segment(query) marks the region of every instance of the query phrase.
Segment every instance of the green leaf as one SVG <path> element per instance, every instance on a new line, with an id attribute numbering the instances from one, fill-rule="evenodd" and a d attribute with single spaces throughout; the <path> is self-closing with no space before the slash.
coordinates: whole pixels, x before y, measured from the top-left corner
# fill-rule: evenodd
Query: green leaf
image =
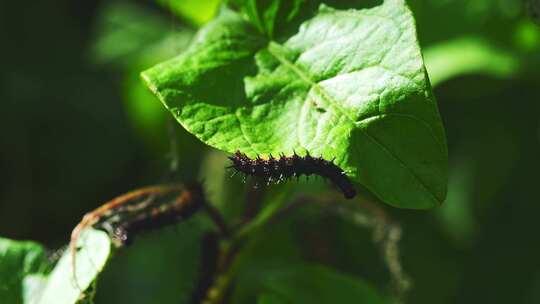
<path id="1" fill-rule="evenodd" d="M 16 241 L 0 238 L 0 297 L 2 303 L 28 303 L 27 299 L 31 297 L 29 292 L 32 290 L 31 277 L 44 273 L 48 266 L 43 247 L 36 243 L 25 241 Z"/>
<path id="2" fill-rule="evenodd" d="M 322 304 L 345 303 L 360 303 L 379 304 L 387 302 L 378 292 L 362 280 L 358 278 L 338 272 L 328 267 L 312 264 L 301 264 L 285 269 L 272 271 L 266 274 L 263 283 L 262 289 L 273 294 L 279 295 L 280 302 L 266 302 L 269 303 L 318 303 Z M 282 300 L 287 298 L 287 302 Z"/>
<path id="3" fill-rule="evenodd" d="M 143 72 L 143 80 L 184 127 L 206 144 L 230 153 L 240 149 L 250 156 L 299 152 L 333 159 L 355 181 L 363 185 L 387 203 L 397 207 L 422 209 L 438 205 L 445 199 L 447 178 L 447 151 L 444 131 L 418 46 L 413 16 L 403 0 L 386 0 L 381 6 L 360 10 L 338 10 L 322 5 L 316 15 L 303 23 L 294 35 L 282 42 L 270 40 L 237 13 L 226 11 L 200 31 L 191 47 L 183 54 Z"/>
<path id="4" fill-rule="evenodd" d="M 76 271 L 74 277 L 72 259 L 70 250 L 66 250 L 50 275 L 44 287 L 43 291 L 38 298 L 37 304 L 48 304 L 52 303 L 59 304 L 73 304 L 89 296 L 84 293 L 96 279 L 97 275 L 102 271 L 106 263 L 111 252 L 111 243 L 110 239 L 106 233 L 98 230 L 88 229 L 81 234 L 77 245 L 79 249 L 76 254 Z"/>

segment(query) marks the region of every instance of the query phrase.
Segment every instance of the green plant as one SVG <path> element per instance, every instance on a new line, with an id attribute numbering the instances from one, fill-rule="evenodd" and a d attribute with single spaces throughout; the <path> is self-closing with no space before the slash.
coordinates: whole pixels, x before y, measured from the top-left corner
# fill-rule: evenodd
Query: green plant
<path id="1" fill-rule="evenodd" d="M 208 198 L 219 210 L 208 211 L 211 222 L 205 217 L 191 218 L 195 239 L 204 239 L 215 252 L 214 261 L 203 260 L 202 267 L 221 262 L 211 273 L 211 282 L 202 293 L 205 303 L 219 303 L 227 298 L 234 303 L 321 303 L 344 303 L 352 300 L 368 303 L 387 303 L 400 300 L 408 282 L 395 256 L 399 229 L 379 211 L 379 201 L 398 208 L 427 209 L 440 205 L 447 196 L 447 149 L 444 131 L 416 35 L 415 21 L 404 0 L 388 0 L 365 8 L 348 8 L 346 1 L 275 0 L 269 1 L 248 0 L 227 2 L 215 18 L 201 28 L 187 49 L 176 57 L 145 70 L 142 74 L 145 83 L 181 125 L 203 143 L 227 154 L 240 150 L 252 157 L 295 153 L 316 155 L 335 162 L 355 183 L 362 196 L 353 202 L 342 201 L 328 186 L 322 191 L 308 189 L 321 195 L 306 195 L 302 188 L 308 186 L 295 183 L 255 190 L 245 186 L 255 198 L 247 200 L 252 206 L 229 202 L 224 191 L 218 199 Z M 0 281 L 10 281 L 9 289 L 0 289 L 14 302 L 37 303 L 70 303 L 92 300 L 96 279 L 115 250 L 111 250 L 111 237 L 104 232 L 88 228 L 77 241 L 77 284 L 73 285 L 73 272 L 70 252 L 66 252 L 51 272 L 40 245 L 1 240 L 0 249 L 3 262 L 0 271 Z M 312 212 L 332 212 L 358 225 L 371 227 L 377 232 L 394 285 L 395 294 L 385 295 L 364 280 L 329 267 L 305 261 L 285 232 L 269 236 L 268 230 L 280 230 L 279 216 L 305 203 L 317 207 Z M 503 64 L 493 67 L 473 57 L 476 67 L 465 60 L 464 69 L 442 67 L 435 80 L 443 82 L 454 74 L 480 69 L 502 76 L 513 73 L 518 63 L 504 51 L 489 53 L 483 41 L 464 39 L 455 44 L 477 50 L 480 58 L 494 57 Z M 147 56 L 136 56 L 137 68 L 148 65 L 157 58 L 165 57 L 158 47 L 148 50 L 142 42 L 124 53 L 143 47 Z M 265 242 L 280 241 L 281 252 L 264 253 Z M 436 70 L 438 52 L 448 55 L 449 51 L 432 48 L 429 57 Z M 212 12 L 211 8 L 201 16 L 190 18 L 193 23 L 201 25 Z M 210 185 L 219 174 L 211 172 L 204 176 Z M 235 204 L 248 211 L 244 213 L 230 211 Z M 158 37 L 150 39 L 166 45 L 169 40 Z M 172 38 L 185 41 L 190 33 Z M 150 31 L 149 36 L 158 35 L 158 31 Z M 233 229 L 225 233 L 223 226 Z"/>

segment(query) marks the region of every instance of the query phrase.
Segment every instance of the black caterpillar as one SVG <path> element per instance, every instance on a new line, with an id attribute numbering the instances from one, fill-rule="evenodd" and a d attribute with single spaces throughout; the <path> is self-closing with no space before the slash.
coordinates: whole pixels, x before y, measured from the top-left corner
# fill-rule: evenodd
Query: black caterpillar
<path id="1" fill-rule="evenodd" d="M 262 179 L 266 184 L 275 183 L 294 177 L 298 178 L 302 175 L 317 175 L 326 178 L 339 188 L 347 199 L 351 199 L 357 194 L 351 182 L 343 170 L 331 161 L 326 160 L 321 157 L 311 157 L 308 152 L 304 157 L 300 156 L 295 153 L 289 157 L 281 154 L 279 158 L 274 158 L 271 154 L 268 159 L 263 159 L 258 156 L 256 159 L 251 159 L 245 154 L 238 151 L 233 155 L 229 157 L 232 163 L 230 167 L 239 172 Z"/>
<path id="2" fill-rule="evenodd" d="M 119 223 L 113 225 L 113 239 L 124 246 L 130 245 L 133 241 L 136 235 L 142 232 L 159 229 L 179 222 L 184 219 L 188 218 L 196 212 L 201 207 L 205 204 L 204 194 L 200 184 L 187 185 L 185 190 L 172 202 L 151 208 L 130 218 L 121 220 Z"/>

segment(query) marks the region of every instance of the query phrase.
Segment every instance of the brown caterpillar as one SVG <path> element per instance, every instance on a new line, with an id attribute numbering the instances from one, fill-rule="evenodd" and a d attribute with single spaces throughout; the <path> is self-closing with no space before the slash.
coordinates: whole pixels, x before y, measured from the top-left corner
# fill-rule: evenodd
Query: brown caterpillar
<path id="1" fill-rule="evenodd" d="M 302 175 L 317 175 L 325 178 L 329 180 L 341 190 L 345 198 L 351 199 L 357 194 L 351 182 L 343 170 L 331 161 L 326 160 L 321 157 L 311 157 L 308 152 L 305 157 L 300 156 L 295 153 L 289 157 L 282 154 L 277 159 L 270 155 L 268 159 L 263 159 L 258 156 L 256 159 L 251 159 L 245 154 L 238 151 L 234 155 L 229 157 L 232 163 L 229 168 L 234 168 L 237 172 L 241 172 L 248 176 L 253 176 L 259 178 L 267 184 L 276 183 L 286 180 L 292 177 L 298 178 Z"/>
<path id="2" fill-rule="evenodd" d="M 186 186 L 185 190 L 171 202 L 150 208 L 131 217 L 119 220 L 119 223 L 111 225 L 113 229 L 112 237 L 121 245 L 130 245 L 133 241 L 136 235 L 142 232 L 156 230 L 179 222 L 184 219 L 188 218 L 201 208 L 205 203 L 204 193 L 200 184 L 192 184 Z"/>
<path id="3" fill-rule="evenodd" d="M 125 245 L 132 241 L 134 236 L 144 230 L 155 229 L 170 225 L 190 216 L 206 203 L 202 187 L 198 182 L 185 185 L 164 185 L 152 186 L 135 190 L 122 195 L 106 203 L 100 207 L 84 215 L 83 220 L 72 230 L 70 248 L 74 281 L 78 286 L 76 275 L 76 262 L 77 242 L 82 231 L 89 227 L 93 227 L 106 230 L 117 245 Z"/>

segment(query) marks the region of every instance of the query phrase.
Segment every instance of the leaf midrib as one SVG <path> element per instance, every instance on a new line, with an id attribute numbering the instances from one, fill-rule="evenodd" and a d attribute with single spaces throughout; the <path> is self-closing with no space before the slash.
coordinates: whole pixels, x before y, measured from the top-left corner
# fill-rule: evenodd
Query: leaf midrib
<path id="1" fill-rule="evenodd" d="M 354 119 L 347 114 L 343 109 L 339 107 L 337 102 L 333 100 L 331 96 L 327 94 L 323 88 L 319 84 L 313 80 L 311 78 L 292 62 L 283 56 L 274 51 L 271 45 L 267 49 L 269 53 L 277 59 L 282 64 L 290 69 L 298 76 L 307 83 L 318 91 L 324 99 L 325 98 L 331 104 L 343 115 L 348 118 L 349 122 L 354 125 Z M 278 46 L 283 47 L 283 46 L 275 42 L 270 42 L 270 44 L 278 45 Z"/>
<path id="2" fill-rule="evenodd" d="M 285 47 L 274 41 L 270 41 L 267 50 L 275 59 L 288 68 L 300 78 L 311 86 L 342 115 L 347 118 L 350 123 L 356 126 L 358 130 L 371 140 L 375 144 L 379 146 L 381 150 L 387 154 L 392 158 L 414 178 L 426 191 L 432 198 L 436 202 L 441 203 L 437 197 L 421 179 L 399 158 L 380 142 L 361 127 L 362 124 L 366 124 L 373 119 L 381 116 L 384 113 L 381 113 L 365 118 L 358 122 L 357 122 L 345 112 L 345 110 L 340 107 L 338 102 L 333 99 L 317 82 L 313 80 L 300 68 L 296 64 L 280 54 L 274 51 L 272 45 L 283 47 Z M 431 128 L 427 128 L 432 132 Z M 414 117 L 419 120 L 421 119 Z"/>

